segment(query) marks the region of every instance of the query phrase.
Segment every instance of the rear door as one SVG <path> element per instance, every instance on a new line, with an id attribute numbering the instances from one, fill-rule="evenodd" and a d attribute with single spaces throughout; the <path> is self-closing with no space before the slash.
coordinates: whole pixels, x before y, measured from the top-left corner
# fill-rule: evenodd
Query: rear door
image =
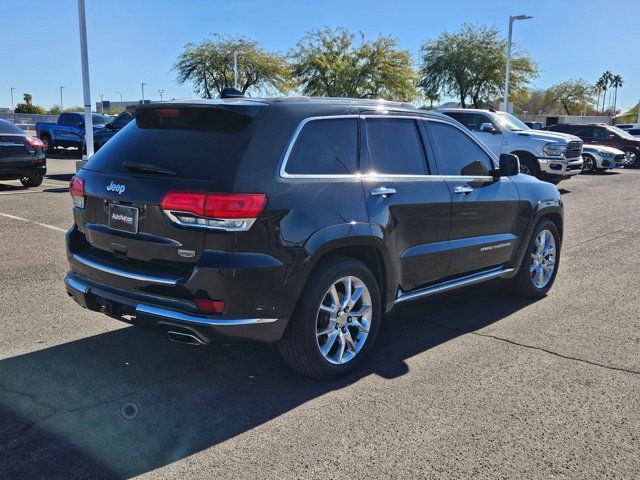
<path id="1" fill-rule="evenodd" d="M 365 115 L 362 132 L 361 169 L 365 181 L 364 185 L 368 214 L 375 234 L 383 239 L 397 270 L 402 291 L 406 292 L 443 278 L 446 274 L 450 258 L 448 239 L 450 224 L 451 196 L 443 179 L 431 174 L 434 167 L 430 163 L 431 152 L 419 118 Z"/>
<path id="2" fill-rule="evenodd" d="M 509 261 L 516 245 L 516 224 L 519 196 L 516 187 L 508 177 L 494 179 L 490 173 L 494 166 L 492 158 L 469 134 L 458 127 L 441 121 L 429 120 L 427 124 L 429 136 L 434 149 L 438 172 L 443 176 L 452 198 L 452 210 L 451 227 L 449 239 L 452 251 L 451 261 L 447 275 L 452 276 L 478 271 L 503 264 Z"/>
<path id="3" fill-rule="evenodd" d="M 87 238 L 93 253 L 104 259 L 116 261 L 138 261 L 147 263 L 141 267 L 174 262 L 191 265 L 200 258 L 203 252 L 206 230 L 191 213 L 167 212 L 161 206 L 162 199 L 170 192 L 231 192 L 233 187 L 227 181 L 233 174 L 238 161 L 249 141 L 252 117 L 235 112 L 206 107 L 202 108 L 189 108 L 141 109 L 135 119 L 95 154 L 79 174 L 85 181 L 86 200 L 84 210 L 75 209 L 75 220 Z M 235 235 L 229 232 L 214 231 L 214 247 L 224 251 L 233 249 Z M 187 216 L 192 220 L 189 225 L 185 225 Z"/>

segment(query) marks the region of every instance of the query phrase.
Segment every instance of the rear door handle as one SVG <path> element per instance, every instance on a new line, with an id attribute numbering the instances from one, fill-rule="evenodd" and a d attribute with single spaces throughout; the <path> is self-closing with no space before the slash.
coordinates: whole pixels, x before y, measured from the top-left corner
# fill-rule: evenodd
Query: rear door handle
<path id="1" fill-rule="evenodd" d="M 475 190 L 471 187 L 467 186 L 460 185 L 462 186 L 456 186 L 453 190 L 454 193 L 457 194 L 465 194 L 473 192 Z"/>
<path id="2" fill-rule="evenodd" d="M 370 191 L 371 196 L 381 196 L 385 197 L 397 193 L 395 189 L 393 188 L 381 187 L 371 190 L 371 193 Z"/>

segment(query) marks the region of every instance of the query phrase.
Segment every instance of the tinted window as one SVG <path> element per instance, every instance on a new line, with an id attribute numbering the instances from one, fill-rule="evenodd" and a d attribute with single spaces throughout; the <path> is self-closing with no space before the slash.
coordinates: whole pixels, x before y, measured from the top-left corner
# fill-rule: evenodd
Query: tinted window
<path id="1" fill-rule="evenodd" d="M 488 176 L 493 164 L 489 155 L 476 143 L 467 135 L 455 127 L 439 122 L 429 122 L 429 126 L 435 151 L 436 151 L 439 171 L 443 175 Z"/>
<path id="2" fill-rule="evenodd" d="M 628 132 L 632 135 L 636 136 L 640 135 L 640 128 L 633 128 L 628 130 Z"/>
<path id="3" fill-rule="evenodd" d="M 480 131 L 482 123 L 493 123 L 489 118 L 484 115 L 475 113 L 459 112 L 445 112 L 445 114 L 453 118 L 462 124 L 467 128 L 472 131 Z"/>
<path id="4" fill-rule="evenodd" d="M 12 123 L 8 121 L 0 119 L 0 134 L 19 134 L 24 135 L 25 133 L 23 130 L 16 126 Z"/>
<path id="5" fill-rule="evenodd" d="M 428 174 L 426 160 L 416 121 L 408 119 L 378 118 L 368 118 L 366 122 L 366 139 L 370 164 L 367 169 L 372 173 L 385 174 L 416 175 Z"/>
<path id="6" fill-rule="evenodd" d="M 112 124 L 115 129 L 120 129 L 122 128 L 130 122 L 133 118 L 129 113 L 123 113 L 114 120 L 113 120 Z"/>
<path id="7" fill-rule="evenodd" d="M 62 113 L 60 117 L 60 125 L 65 126 L 76 126 L 77 122 L 81 121 L 81 117 L 79 115 L 67 113 Z"/>
<path id="8" fill-rule="evenodd" d="M 596 127 L 595 130 L 594 134 L 594 138 L 602 139 L 606 139 L 609 138 L 610 133 L 607 129 L 600 127 Z"/>
<path id="9" fill-rule="evenodd" d="M 112 119 L 110 117 L 102 115 L 97 114 L 93 114 L 92 117 L 92 121 L 94 125 L 105 125 L 103 124 L 110 122 Z"/>
<path id="10" fill-rule="evenodd" d="M 357 147 L 357 118 L 346 118 L 342 119 L 329 119 L 308 121 L 301 130 L 289 155 L 286 166 L 286 174 L 311 174 L 322 175 L 351 174 L 356 171 Z"/>
<path id="11" fill-rule="evenodd" d="M 132 174 L 121 165 L 126 161 L 144 163 L 175 171 L 182 178 L 211 180 L 217 178 L 222 169 L 239 161 L 249 141 L 252 118 L 235 112 L 206 108 L 184 109 L 176 109 L 180 114 L 168 116 L 159 115 L 152 109 L 138 110 L 135 121 L 132 121 L 98 151 L 85 166 L 86 169 L 110 173 Z"/>
<path id="12" fill-rule="evenodd" d="M 594 136 L 595 128 L 591 126 L 592 127 L 588 127 L 582 128 L 573 134 L 581 138 L 593 138 Z"/>

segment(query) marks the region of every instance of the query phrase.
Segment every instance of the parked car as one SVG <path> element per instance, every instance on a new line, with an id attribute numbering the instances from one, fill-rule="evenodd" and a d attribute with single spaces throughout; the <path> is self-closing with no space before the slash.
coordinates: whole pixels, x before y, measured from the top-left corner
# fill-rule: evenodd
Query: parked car
<path id="1" fill-rule="evenodd" d="M 590 145 L 584 145 L 582 157 L 583 157 L 583 173 L 596 173 L 596 172 L 623 166 L 627 160 L 625 152 L 611 147 Z"/>
<path id="2" fill-rule="evenodd" d="M 550 131 L 572 134 L 584 140 L 585 144 L 608 146 L 624 151 L 627 158 L 627 165 L 632 166 L 639 166 L 640 150 L 640 139 L 634 137 L 627 132 L 616 127 L 599 124 L 589 124 L 585 125 L 573 124 L 560 124 L 550 127 Z"/>
<path id="3" fill-rule="evenodd" d="M 544 128 L 543 124 L 540 122 L 524 122 L 530 129 L 537 130 L 543 130 Z"/>
<path id="4" fill-rule="evenodd" d="M 627 132 L 635 138 L 640 138 L 640 128 L 633 128 L 626 130 Z"/>
<path id="5" fill-rule="evenodd" d="M 631 129 L 635 129 L 640 128 L 640 124 L 634 123 L 625 123 L 627 124 L 622 124 L 614 125 L 618 128 L 627 131 Z"/>
<path id="6" fill-rule="evenodd" d="M 467 128 L 497 155 L 504 153 L 512 153 L 519 157 L 522 172 L 550 182 L 556 184 L 582 172 L 582 140 L 573 136 L 531 129 L 513 115 L 503 112 L 475 109 L 442 109 L 441 112 L 457 120 Z"/>
<path id="7" fill-rule="evenodd" d="M 27 133 L 9 121 L 0 119 L 0 180 L 20 180 L 25 187 L 35 187 L 40 186 L 46 173 L 46 157 L 43 144 L 39 139 L 30 137 Z"/>
<path id="8" fill-rule="evenodd" d="M 200 345 L 222 336 L 276 343 L 286 362 L 302 373 L 317 378 L 333 378 L 352 372 L 372 349 L 384 314 L 398 304 L 492 279 L 503 278 L 524 296 L 541 297 L 551 288 L 557 272 L 563 229 L 563 205 L 557 188 L 520 173 L 516 155 L 496 156 L 453 119 L 400 103 L 349 99 L 272 98 L 166 102 L 138 107 L 135 120 L 101 148 L 70 183 L 75 223 L 66 236 L 70 271 L 65 279 L 67 292 L 83 307 L 165 331 L 172 340 Z"/>
<path id="9" fill-rule="evenodd" d="M 37 136 L 44 144 L 47 153 L 58 147 L 68 148 L 71 147 L 79 149 L 83 147 L 85 134 L 84 115 L 80 113 L 68 112 L 64 112 L 59 115 L 56 123 L 46 122 L 38 122 L 35 124 Z M 93 114 L 92 119 L 94 132 L 101 130 L 108 123 L 112 120 L 111 117 L 99 114 Z"/>
<path id="10" fill-rule="evenodd" d="M 114 119 L 104 125 L 104 128 L 96 130 L 93 137 L 94 147 L 94 152 L 96 152 L 111 138 L 124 127 L 134 118 L 132 114 L 126 111 L 121 113 Z M 86 140 L 83 144 L 83 153 L 86 153 Z"/>

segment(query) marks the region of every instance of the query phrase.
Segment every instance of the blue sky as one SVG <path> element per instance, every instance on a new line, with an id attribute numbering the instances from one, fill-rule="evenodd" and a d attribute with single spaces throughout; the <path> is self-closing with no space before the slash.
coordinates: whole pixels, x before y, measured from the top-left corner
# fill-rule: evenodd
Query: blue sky
<path id="1" fill-rule="evenodd" d="M 140 82 L 147 82 L 145 97 L 158 99 L 157 89 L 165 89 L 165 98 L 190 96 L 190 87 L 177 85 L 172 67 L 185 43 L 204 39 L 215 33 L 244 35 L 260 41 L 268 49 L 287 53 L 307 31 L 324 26 L 344 26 L 372 38 L 382 33 L 394 35 L 416 58 L 420 45 L 444 31 L 454 31 L 464 22 L 495 25 L 506 34 L 508 15 L 526 14 L 534 16 L 532 20 L 516 22 L 513 40 L 528 50 L 541 67 L 541 74 L 534 86 L 544 87 L 569 78 L 581 77 L 593 82 L 606 68 L 622 75 L 625 83 L 618 95 L 618 106 L 626 109 L 640 101 L 640 0 L 556 0 L 518 1 L 514 0 L 384 1 L 327 0 L 321 1 L 289 0 L 254 1 L 170 0 L 86 0 L 92 103 L 99 99 L 98 93 L 104 93 L 104 99 L 119 100 L 118 92 L 123 92 L 125 101 L 140 99 Z M 83 103 L 76 0 L 3 0 L 0 9 L 2 40 L 0 44 L 0 107 L 10 106 L 10 87 L 16 87 L 16 94 L 32 93 L 35 103 L 48 107 L 59 102 L 59 86 L 64 84 L 64 106 Z"/>

